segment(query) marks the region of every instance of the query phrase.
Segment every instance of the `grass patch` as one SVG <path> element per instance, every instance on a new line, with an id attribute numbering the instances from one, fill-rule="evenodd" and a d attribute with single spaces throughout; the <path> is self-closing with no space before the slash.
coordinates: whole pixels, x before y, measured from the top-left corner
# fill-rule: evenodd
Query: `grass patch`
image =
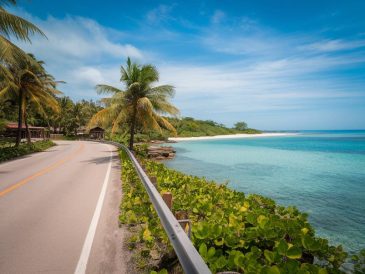
<path id="1" fill-rule="evenodd" d="M 1 137 L 0 140 L 0 149 L 3 148 L 7 147 L 11 147 L 15 145 L 15 138 L 3 137 Z"/>
<path id="2" fill-rule="evenodd" d="M 31 144 L 21 144 L 17 147 L 14 146 L 14 144 L 7 143 L 1 146 L 0 147 L 0 162 L 6 161 L 14 158 L 26 155 L 31 153 L 43 151 L 55 145 L 56 144 L 49 140 L 44 140 L 42 141 L 38 141 Z"/>

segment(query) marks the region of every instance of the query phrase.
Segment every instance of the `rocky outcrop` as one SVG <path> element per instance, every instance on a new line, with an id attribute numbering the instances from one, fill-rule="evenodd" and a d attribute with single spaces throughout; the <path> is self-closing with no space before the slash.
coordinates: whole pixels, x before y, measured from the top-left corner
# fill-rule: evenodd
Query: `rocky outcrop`
<path id="1" fill-rule="evenodd" d="M 173 159 L 175 156 L 176 151 L 175 150 L 173 147 L 169 146 L 162 146 L 152 145 L 148 147 L 148 158 L 151 158 L 157 160 L 166 160 Z"/>

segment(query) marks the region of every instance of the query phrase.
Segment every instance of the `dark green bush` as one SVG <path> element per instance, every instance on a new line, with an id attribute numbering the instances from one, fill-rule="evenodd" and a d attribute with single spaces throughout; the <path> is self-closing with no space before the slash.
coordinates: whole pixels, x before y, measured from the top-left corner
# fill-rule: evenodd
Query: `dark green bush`
<path id="1" fill-rule="evenodd" d="M 13 146 L 11 146 L 0 148 L 0 162 L 2 162 L 8 160 L 25 155 L 36 152 L 39 152 L 49 148 L 55 145 L 52 141 L 48 140 L 42 140 L 44 141 L 40 141 L 30 144 L 22 144 L 17 147 Z"/>

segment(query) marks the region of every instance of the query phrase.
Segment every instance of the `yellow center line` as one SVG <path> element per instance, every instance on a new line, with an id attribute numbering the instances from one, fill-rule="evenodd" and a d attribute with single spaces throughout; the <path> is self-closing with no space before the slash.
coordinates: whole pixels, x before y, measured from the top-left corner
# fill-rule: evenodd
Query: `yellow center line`
<path id="1" fill-rule="evenodd" d="M 45 168 L 30 176 L 29 176 L 22 180 L 16 183 L 11 186 L 0 192 L 0 197 L 18 188 L 32 180 L 45 174 L 51 171 L 60 166 L 66 162 L 70 160 L 79 153 L 81 152 L 84 147 L 84 144 L 81 144 L 79 148 L 73 153 L 57 162 Z"/>

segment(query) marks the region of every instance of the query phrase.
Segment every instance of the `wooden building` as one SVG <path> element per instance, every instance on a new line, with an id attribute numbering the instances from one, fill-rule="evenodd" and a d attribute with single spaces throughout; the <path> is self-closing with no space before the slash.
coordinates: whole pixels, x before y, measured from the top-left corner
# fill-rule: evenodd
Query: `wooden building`
<path id="1" fill-rule="evenodd" d="M 89 134 L 89 138 L 94 139 L 104 139 L 104 135 L 105 131 L 104 129 L 99 127 L 95 127 L 95 128 L 90 129 Z"/>
<path id="2" fill-rule="evenodd" d="M 48 139 L 49 137 L 49 131 L 44 127 L 39 127 L 28 125 L 28 126 L 30 133 L 30 137 L 33 139 Z M 6 124 L 4 135 L 6 137 L 16 137 L 18 133 L 18 123 L 13 122 Z M 22 135 L 21 139 L 26 138 L 26 127 L 24 123 L 22 126 L 21 137 Z"/>

